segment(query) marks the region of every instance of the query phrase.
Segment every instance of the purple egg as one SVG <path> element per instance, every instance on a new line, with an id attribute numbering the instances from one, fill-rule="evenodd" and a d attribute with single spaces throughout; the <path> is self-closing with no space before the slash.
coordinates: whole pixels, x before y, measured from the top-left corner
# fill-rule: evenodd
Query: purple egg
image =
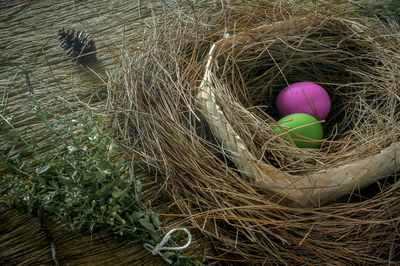
<path id="1" fill-rule="evenodd" d="M 276 105 L 279 112 L 281 116 L 285 116 L 296 113 L 304 113 L 309 114 L 315 117 L 316 119 L 321 120 L 325 119 L 330 112 L 331 102 L 329 95 L 324 88 L 314 83 L 310 82 L 298 82 L 290 85 L 282 90 L 279 94 L 276 101 Z"/>

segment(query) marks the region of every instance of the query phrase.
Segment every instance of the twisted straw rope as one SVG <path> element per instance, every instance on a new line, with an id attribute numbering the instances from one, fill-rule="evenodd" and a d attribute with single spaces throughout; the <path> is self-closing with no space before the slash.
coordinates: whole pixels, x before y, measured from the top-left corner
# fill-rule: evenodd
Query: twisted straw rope
<path id="1" fill-rule="evenodd" d="M 357 186 L 361 188 L 369 185 L 375 182 L 381 178 L 400 170 L 400 143 L 394 143 L 390 146 L 374 156 L 345 165 L 320 171 L 312 175 L 298 176 L 291 175 L 259 160 L 251 153 L 242 139 L 235 131 L 229 123 L 219 105 L 217 104 L 215 94 L 217 88 L 213 85 L 211 67 L 213 63 L 215 50 L 217 46 L 221 44 L 223 40 L 212 45 L 208 54 L 208 58 L 203 79 L 200 85 L 197 97 L 199 106 L 203 112 L 206 119 L 213 133 L 219 140 L 223 146 L 230 154 L 234 162 L 243 175 L 248 177 L 250 181 L 256 186 L 269 192 L 273 192 L 285 198 L 290 200 L 297 205 L 305 207 L 310 206 L 320 206 L 354 191 Z"/>

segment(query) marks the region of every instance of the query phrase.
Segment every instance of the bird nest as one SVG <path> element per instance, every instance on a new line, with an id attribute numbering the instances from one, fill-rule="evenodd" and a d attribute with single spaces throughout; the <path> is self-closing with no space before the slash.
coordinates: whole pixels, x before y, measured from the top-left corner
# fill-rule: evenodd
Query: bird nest
<path id="1" fill-rule="evenodd" d="M 114 125 L 119 135 L 135 154 L 165 176 L 165 183 L 172 198 L 191 224 L 207 235 L 218 240 L 214 243 L 223 260 L 257 263 L 379 263 L 399 261 L 399 236 L 395 233 L 399 228 L 400 194 L 396 174 L 399 168 L 399 114 L 400 104 L 398 82 L 400 70 L 398 28 L 394 22 L 356 17 L 351 11 L 339 12 L 350 7 L 326 5 L 322 8 L 272 3 L 246 4 L 235 7 L 228 7 L 195 15 L 193 19 L 169 21 L 157 28 L 157 34 L 145 39 L 141 47 L 133 52 L 124 51 L 121 67 L 109 82 L 110 106 L 114 112 Z M 279 117 L 274 104 L 279 91 L 289 84 L 298 81 L 311 81 L 322 85 L 328 92 L 332 100 L 331 114 L 321 123 L 324 129 L 324 139 L 319 149 L 302 149 L 285 140 L 273 129 Z"/>

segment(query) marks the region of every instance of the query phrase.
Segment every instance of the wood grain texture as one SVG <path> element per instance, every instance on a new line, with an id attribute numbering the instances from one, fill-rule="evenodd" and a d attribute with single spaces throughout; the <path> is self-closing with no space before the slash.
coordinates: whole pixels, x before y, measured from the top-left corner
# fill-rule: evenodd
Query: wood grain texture
<path id="1" fill-rule="evenodd" d="M 107 82 L 107 72 L 113 71 L 119 63 L 119 56 L 123 45 L 133 49 L 142 39 L 143 32 L 153 28 L 153 16 L 166 12 L 170 7 L 161 1 L 153 0 L 119 0 L 115 1 L 97 0 L 81 1 L 77 0 L 67 1 L 0 1 L 0 104 L 6 108 L 15 123 L 15 131 L 19 131 L 27 125 L 41 132 L 44 124 L 34 116 L 29 99 L 29 90 L 26 80 L 27 72 L 35 97 L 56 113 L 65 111 L 65 100 L 74 106 L 90 104 L 91 109 L 101 112 L 105 106 L 106 92 L 103 81 Z M 68 224 L 62 224 L 52 217 L 48 217 L 46 221 L 56 245 L 60 263 L 65 265 L 161 265 L 164 261 L 158 256 L 153 256 L 139 244 L 133 244 L 128 241 L 115 242 L 109 234 L 104 235 L 73 232 Z M 52 264 L 49 245 L 46 241 L 37 219 L 21 211 L 10 210 L 0 213 L 1 228 L 0 233 L 0 265 L 47 265 Z M 66 56 L 57 38 L 57 31 L 63 27 L 67 29 L 79 29 L 90 33 L 97 46 L 97 62 L 87 66 L 82 66 L 73 62 L 70 57 Z M 157 205 L 157 210 L 163 213 L 174 212 L 170 208 L 171 200 L 160 192 L 161 181 L 154 176 L 146 175 L 142 179 L 145 184 L 143 199 Z M 192 245 L 185 251 L 188 256 L 200 255 L 200 259 L 204 258 L 204 254 L 212 254 L 211 245 L 198 233 L 194 233 Z M 178 225 L 182 218 L 165 217 L 160 219 L 166 231 Z M 12 143 L 4 137 L 9 132 L 0 132 L 0 147 L 6 147 Z M 47 137 L 43 135 L 42 144 L 45 150 Z"/>
<path id="2" fill-rule="evenodd" d="M 104 105 L 104 92 L 102 79 L 107 80 L 107 71 L 112 71 L 119 62 L 120 49 L 124 44 L 132 47 L 141 41 L 143 32 L 152 28 L 153 16 L 171 14 L 169 6 L 158 0 L 81 0 L 56 1 L 44 0 L 6 0 L 0 2 L 0 105 L 6 106 L 13 120 L 17 131 L 28 125 L 40 131 L 42 126 L 32 113 L 28 97 L 29 91 L 25 74 L 28 73 L 35 96 L 55 112 L 63 111 L 64 107 L 62 99 L 68 100 L 73 104 L 91 103 L 91 107 L 96 106 L 101 110 Z M 101 238 L 73 232 L 64 224 L 47 221 L 57 245 L 62 264 L 78 265 L 98 263 L 99 254 L 106 258 L 103 264 L 121 265 L 125 264 L 136 265 L 159 265 L 160 259 L 149 254 L 141 247 L 125 243 L 114 243 L 108 235 Z M 11 210 L 0 212 L 0 265 L 47 265 L 51 263 L 50 249 L 36 219 L 21 211 Z M 96 42 L 98 62 L 87 67 L 75 64 L 58 45 L 57 32 L 61 27 L 81 29 L 90 32 Z M 187 254 L 211 254 L 211 248 L 198 235 Z M 362 0 L 371 8 L 385 8 L 384 3 L 391 3 L 388 9 L 392 12 L 400 10 L 397 0 L 385 1 Z M 148 176 L 149 189 L 144 191 L 146 197 L 153 196 L 154 201 L 160 198 L 156 177 Z M 11 145 L 4 137 L 7 132 L 0 132 L 0 147 Z M 167 228 L 179 223 L 178 219 L 168 218 L 166 222 Z M 168 201 L 160 210 L 168 210 Z M 76 247 L 70 254 L 71 247 Z"/>

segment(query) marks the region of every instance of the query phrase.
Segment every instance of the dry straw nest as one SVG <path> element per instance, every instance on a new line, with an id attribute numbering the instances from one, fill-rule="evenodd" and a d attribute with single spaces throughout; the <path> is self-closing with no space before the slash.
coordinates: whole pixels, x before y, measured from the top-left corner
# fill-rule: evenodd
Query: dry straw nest
<path id="1" fill-rule="evenodd" d="M 133 150 L 137 159 L 141 159 L 164 175 L 166 190 L 179 208 L 183 218 L 182 223 L 188 223 L 213 239 L 221 260 L 252 263 L 283 264 L 345 264 L 400 263 L 400 192 L 396 174 L 398 167 L 399 115 L 400 105 L 399 92 L 400 54 L 399 27 L 393 22 L 355 16 L 349 5 L 329 4 L 309 7 L 299 4 L 267 3 L 251 1 L 229 6 L 215 6 L 183 14 L 178 8 L 173 11 L 174 17 L 155 29 L 154 34 L 146 35 L 140 47 L 133 49 L 124 49 L 120 68 L 109 79 L 109 105 L 114 115 L 114 126 L 128 147 Z M 323 123 L 325 138 L 320 149 L 300 149 L 280 138 L 273 129 L 279 117 L 274 106 L 275 99 L 280 90 L 291 83 L 306 80 L 318 83 L 326 88 L 332 99 L 332 112 Z M 319 188 L 296 188 L 291 180 L 310 180 L 313 175 L 324 173 L 321 179 L 342 178 L 343 174 L 334 171 L 341 167 L 352 179 L 345 184 L 335 184 L 336 189 L 327 191 L 319 190 L 317 194 L 307 193 Z M 300 201 L 285 189 L 282 179 L 289 180 L 292 191 L 303 191 Z M 359 169 L 358 173 L 352 173 L 352 169 Z"/>

